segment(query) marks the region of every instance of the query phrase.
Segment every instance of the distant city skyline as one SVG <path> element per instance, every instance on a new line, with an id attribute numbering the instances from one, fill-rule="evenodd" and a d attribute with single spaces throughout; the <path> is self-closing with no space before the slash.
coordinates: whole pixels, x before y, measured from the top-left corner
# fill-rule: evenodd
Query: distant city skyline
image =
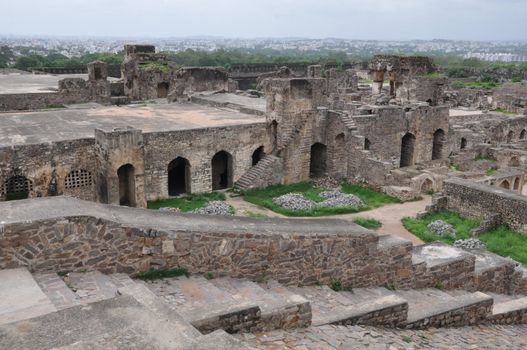
<path id="1" fill-rule="evenodd" d="M 527 12 L 527 0 L 378 0 L 374 2 L 365 0 L 277 0 L 261 1 L 239 0 L 197 0 L 191 1 L 169 0 L 51 0 L 8 1 L 1 5 L 0 35 L 105 37 L 128 38 L 158 38 L 212 36 L 235 38 L 285 38 L 289 37 L 358 39 L 369 40 L 428 40 L 435 39 L 489 41 L 508 41 L 527 40 L 527 22 L 524 17 Z"/>

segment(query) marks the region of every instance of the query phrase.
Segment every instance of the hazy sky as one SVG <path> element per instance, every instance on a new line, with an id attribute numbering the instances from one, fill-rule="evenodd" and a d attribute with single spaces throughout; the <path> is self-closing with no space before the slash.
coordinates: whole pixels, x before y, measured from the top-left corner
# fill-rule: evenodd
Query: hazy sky
<path id="1" fill-rule="evenodd" d="M 286 37 L 297 36 L 317 38 L 330 37 L 361 39 L 431 39 L 436 38 L 486 40 L 527 40 L 527 0 L 273 0 L 0 0 L 0 34 L 117 36 L 134 37 L 167 37 L 209 35 L 235 37 Z"/>

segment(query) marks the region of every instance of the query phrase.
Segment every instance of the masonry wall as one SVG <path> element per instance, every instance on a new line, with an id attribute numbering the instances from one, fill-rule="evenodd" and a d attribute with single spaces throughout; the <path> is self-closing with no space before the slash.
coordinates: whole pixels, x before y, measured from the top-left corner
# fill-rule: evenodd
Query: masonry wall
<path id="1" fill-rule="evenodd" d="M 95 181 L 96 170 L 97 170 L 93 139 L 77 139 L 79 140 L 55 142 L 48 144 L 34 144 L 0 148 L 0 184 L 2 188 L 11 176 L 24 176 L 32 182 L 32 190 L 28 197 L 38 197 L 64 194 L 92 201 L 96 200 Z M 69 174 L 77 178 L 81 176 L 84 181 L 76 181 L 79 179 L 68 178 Z M 80 171 L 84 170 L 83 174 L 71 174 L 72 171 Z M 0 193 L 0 200 L 4 200 L 4 193 Z M 92 180 L 88 181 L 90 176 Z"/>
<path id="2" fill-rule="evenodd" d="M 464 179 L 453 178 L 444 181 L 443 193 L 446 198 L 446 209 L 457 212 L 464 216 L 474 217 L 483 219 L 491 216 L 497 214 L 501 222 L 508 225 L 514 230 L 527 234 L 527 197 L 518 194 L 514 192 L 489 186 L 484 184 L 475 183 Z"/>

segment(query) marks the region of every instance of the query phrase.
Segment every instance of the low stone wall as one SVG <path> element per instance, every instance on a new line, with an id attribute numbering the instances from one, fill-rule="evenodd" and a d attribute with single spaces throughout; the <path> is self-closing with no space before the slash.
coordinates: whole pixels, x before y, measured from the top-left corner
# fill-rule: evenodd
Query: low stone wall
<path id="1" fill-rule="evenodd" d="M 458 178 L 452 178 L 444 181 L 443 194 L 446 199 L 443 210 L 444 209 L 456 212 L 464 216 L 475 217 L 481 219 L 497 214 L 501 223 L 506 224 L 514 230 L 527 234 L 527 197 L 518 194 L 514 192 Z"/>

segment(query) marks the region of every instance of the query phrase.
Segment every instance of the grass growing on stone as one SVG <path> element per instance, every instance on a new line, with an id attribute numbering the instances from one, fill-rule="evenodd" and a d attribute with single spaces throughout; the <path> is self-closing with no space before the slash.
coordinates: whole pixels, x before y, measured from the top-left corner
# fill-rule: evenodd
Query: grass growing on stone
<path id="1" fill-rule="evenodd" d="M 147 281 L 157 280 L 167 278 L 177 277 L 184 276 L 188 277 L 189 273 L 186 269 L 182 268 L 173 268 L 175 269 L 170 269 L 152 270 L 145 272 L 138 273 L 135 278 Z"/>
<path id="2" fill-rule="evenodd" d="M 155 201 L 151 201 L 146 204 L 149 209 L 158 209 L 164 207 L 168 207 L 179 208 L 183 212 L 187 212 L 204 207 L 209 201 L 225 200 L 225 194 L 221 192 L 213 192 L 209 193 L 200 193 L 192 194 L 182 197 L 164 199 Z"/>
<path id="3" fill-rule="evenodd" d="M 307 199 L 313 200 L 315 202 L 320 202 L 325 200 L 319 196 L 319 193 L 325 191 L 326 189 L 315 187 L 313 183 L 309 182 L 302 182 L 294 184 L 270 186 L 266 188 L 250 190 L 243 193 L 243 199 L 249 202 L 269 209 L 275 212 L 288 216 L 304 217 L 309 216 L 324 216 L 351 213 L 359 212 L 382 206 L 386 204 L 401 202 L 397 198 L 391 197 L 360 185 L 344 183 L 341 189 L 342 193 L 353 194 L 360 198 L 366 205 L 366 207 L 322 207 L 305 210 L 299 210 L 297 211 L 284 208 L 274 203 L 273 199 L 282 195 L 290 193 L 300 193 Z"/>
<path id="4" fill-rule="evenodd" d="M 382 223 L 378 220 L 371 218 L 367 218 L 360 217 L 353 219 L 354 223 L 366 228 L 375 230 L 380 228 L 381 226 L 382 228 Z"/>
<path id="5" fill-rule="evenodd" d="M 439 213 L 430 213 L 426 215 L 421 219 L 411 218 L 406 217 L 402 219 L 403 226 L 410 232 L 426 242 L 441 241 L 451 245 L 456 239 L 465 239 L 472 238 L 470 232 L 474 228 L 479 227 L 479 220 L 475 219 L 463 218 L 456 213 L 448 212 L 441 212 Z M 527 266 L 527 236 L 521 234 L 512 230 L 505 225 L 501 225 L 495 229 L 482 234 L 477 238 L 486 244 L 487 250 L 501 256 L 507 257 L 507 256 Z M 439 236 L 432 233 L 427 229 L 427 225 L 431 222 L 437 220 L 443 220 L 454 226 L 457 232 L 456 238 L 448 236 Z"/>

